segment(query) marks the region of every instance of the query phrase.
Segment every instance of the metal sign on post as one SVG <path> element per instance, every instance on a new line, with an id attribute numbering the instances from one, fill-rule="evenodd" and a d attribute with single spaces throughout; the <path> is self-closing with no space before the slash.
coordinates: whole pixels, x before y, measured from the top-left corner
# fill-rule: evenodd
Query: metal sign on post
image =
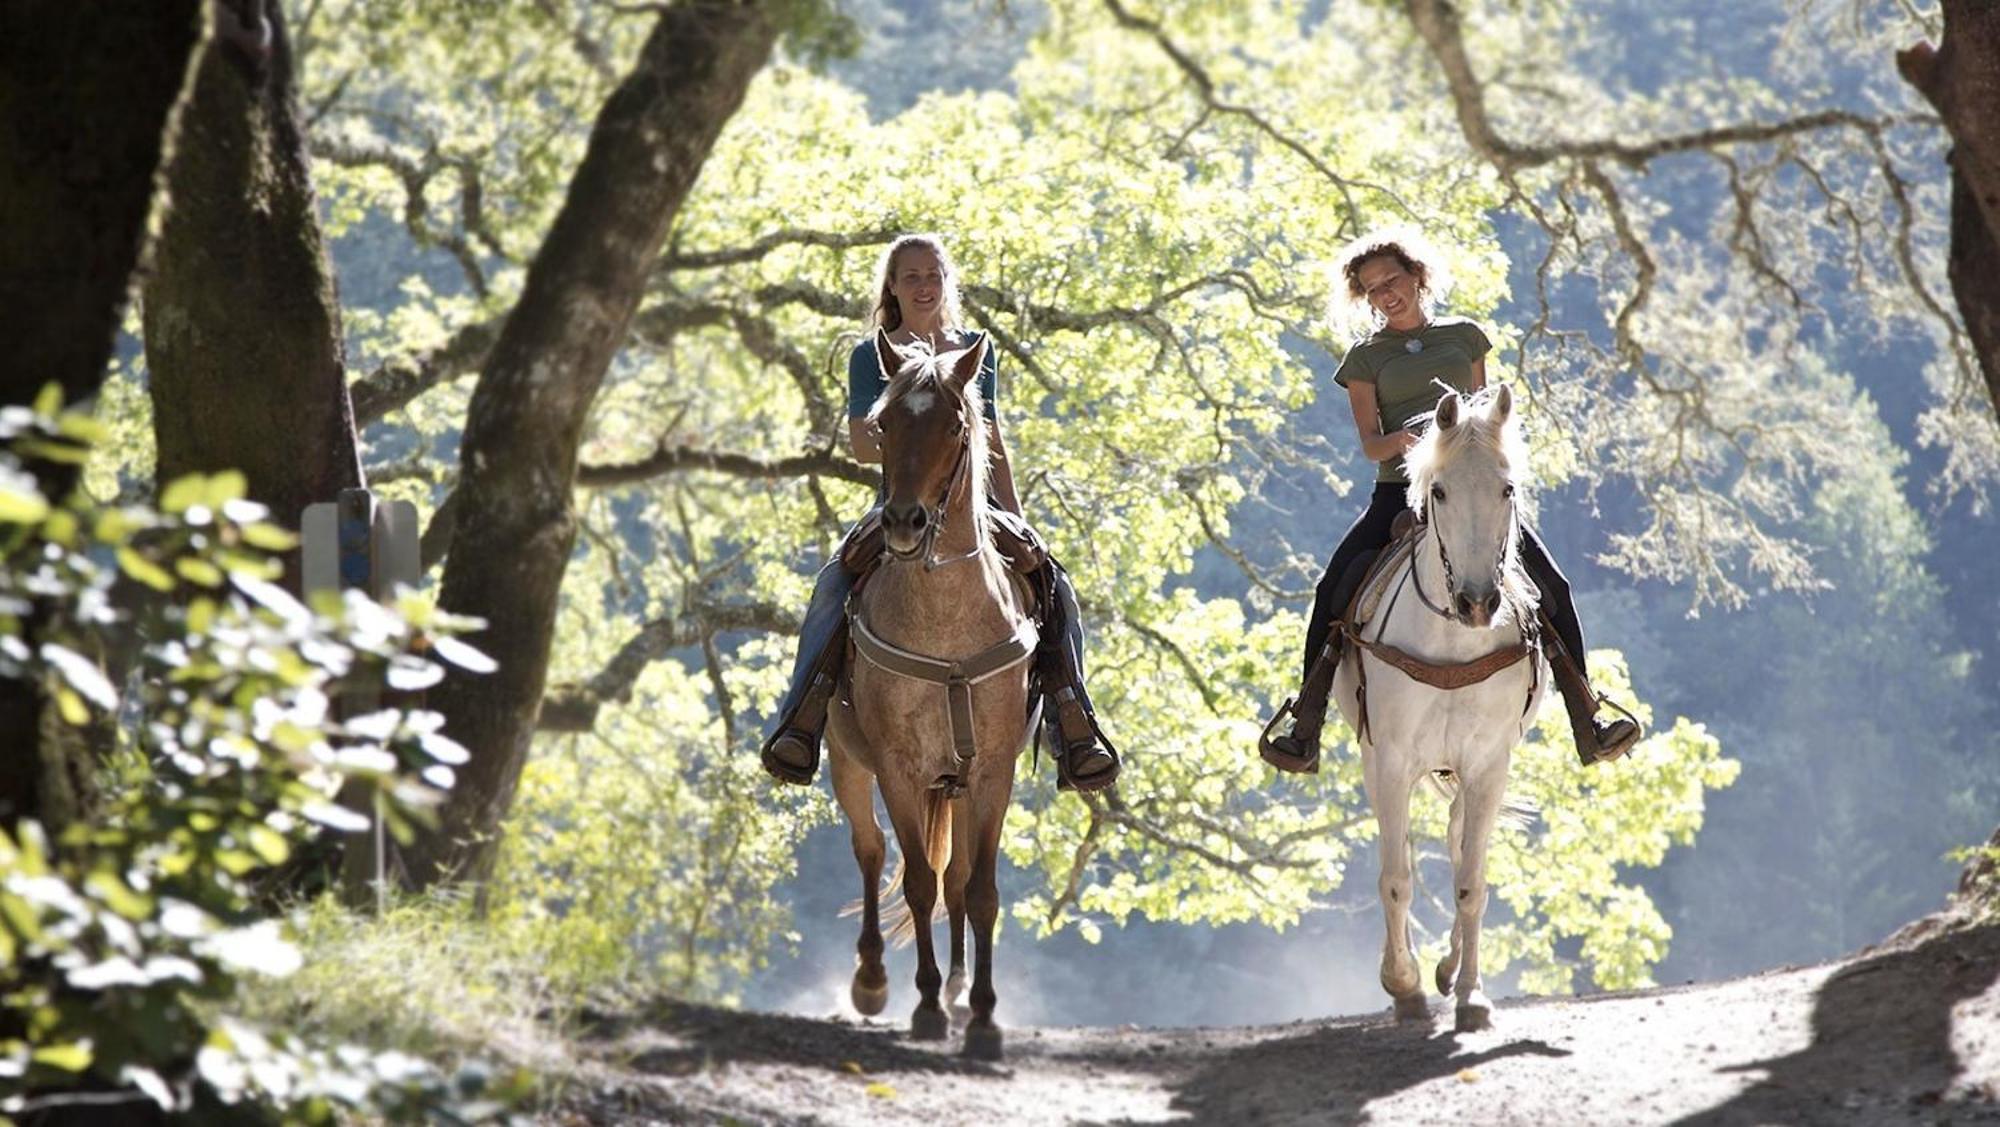
<path id="1" fill-rule="evenodd" d="M 367 488 L 342 489 L 336 501 L 307 505 L 301 516 L 301 587 L 308 598 L 316 592 L 360 589 L 379 601 L 388 601 L 398 584 L 414 587 L 421 578 L 420 539 L 415 505 L 408 501 L 380 501 Z M 373 885 L 378 912 L 386 900 L 386 846 L 383 822 L 374 802 L 359 811 L 372 822 L 372 859 L 356 848 L 344 851 L 343 885 L 351 902 L 358 900 L 364 888 Z M 352 686 L 336 703 L 339 715 L 351 716 L 373 711 L 384 703 L 381 685 Z M 352 810 L 361 806 L 359 796 L 345 789 L 340 800 Z"/>

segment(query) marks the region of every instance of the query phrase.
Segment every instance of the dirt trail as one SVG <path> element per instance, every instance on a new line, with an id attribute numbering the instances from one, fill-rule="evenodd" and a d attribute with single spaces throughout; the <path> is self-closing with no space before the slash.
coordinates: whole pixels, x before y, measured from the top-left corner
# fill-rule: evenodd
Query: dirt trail
<path id="1" fill-rule="evenodd" d="M 1850 959 L 1725 982 L 1583 998 L 1502 1000 L 1491 1032 L 1457 1036 L 1444 1000 L 1434 1003 L 1431 1027 L 1398 1026 L 1387 1013 L 1274 1026 L 1213 1029 L 1013 1029 L 1003 1064 L 984 1064 L 908 1040 L 902 1028 L 675 1005 L 605 1025 L 590 1041 L 590 1095 L 579 1094 L 558 1121 L 574 1123 L 921 1124 L 1548 1124 L 2000 1124 L 2000 927 L 1933 917 Z"/>

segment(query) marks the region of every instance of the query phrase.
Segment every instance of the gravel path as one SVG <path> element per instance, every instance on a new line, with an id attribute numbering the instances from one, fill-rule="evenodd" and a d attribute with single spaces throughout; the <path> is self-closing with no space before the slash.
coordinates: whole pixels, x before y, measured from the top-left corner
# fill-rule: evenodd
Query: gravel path
<path id="1" fill-rule="evenodd" d="M 2000 924 L 1973 926 L 1943 915 L 1914 924 L 1886 943 L 1842 961 L 1725 982 L 1591 997 L 1500 1001 L 1492 1032 L 1455 1035 L 1445 1000 L 1435 1001 L 1430 1025 L 1398 1025 L 1386 1013 L 1275 1026 L 1210 1029 L 1009 1029 L 1005 1061 L 990 1065 L 909 1040 L 900 1026 L 752 1013 L 673 1004 L 606 1023 L 586 1043 L 589 1092 L 578 1092 L 554 1121 L 579 1124 L 713 1123 L 774 1124 L 1429 1124 L 2000 1124 Z M 911 1003 L 907 989 L 892 999 L 892 1013 Z"/>

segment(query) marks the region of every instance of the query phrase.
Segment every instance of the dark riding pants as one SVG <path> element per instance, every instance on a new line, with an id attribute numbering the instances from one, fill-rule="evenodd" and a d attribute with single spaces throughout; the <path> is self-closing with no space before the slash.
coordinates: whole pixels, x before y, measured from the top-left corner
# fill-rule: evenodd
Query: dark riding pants
<path id="1" fill-rule="evenodd" d="M 1334 619 L 1345 611 L 1363 577 L 1365 566 L 1355 566 L 1367 555 L 1387 547 L 1394 518 L 1409 508 L 1404 483 L 1377 483 L 1368 506 L 1343 537 L 1318 584 L 1314 606 L 1308 624 L 1304 664 L 1309 673 L 1314 658 L 1326 644 Z M 1533 530 L 1523 523 L 1520 527 L 1519 557 L 1523 568 L 1539 589 L 1541 611 L 1561 643 L 1581 667 L 1586 650 L 1569 583 Z"/>

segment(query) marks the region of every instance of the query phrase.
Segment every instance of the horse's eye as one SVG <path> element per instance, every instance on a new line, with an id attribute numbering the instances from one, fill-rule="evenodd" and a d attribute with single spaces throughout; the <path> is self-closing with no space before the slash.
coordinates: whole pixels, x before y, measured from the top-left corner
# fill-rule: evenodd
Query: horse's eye
<path id="1" fill-rule="evenodd" d="M 1510 500 L 1515 496 L 1515 487 L 1512 483 L 1508 483 L 1503 488 L 1503 497 Z"/>
<path id="2" fill-rule="evenodd" d="M 1430 497 L 1434 502 L 1441 503 L 1445 501 L 1445 490 L 1439 485 L 1434 484 L 1431 488 L 1430 493 Z"/>

